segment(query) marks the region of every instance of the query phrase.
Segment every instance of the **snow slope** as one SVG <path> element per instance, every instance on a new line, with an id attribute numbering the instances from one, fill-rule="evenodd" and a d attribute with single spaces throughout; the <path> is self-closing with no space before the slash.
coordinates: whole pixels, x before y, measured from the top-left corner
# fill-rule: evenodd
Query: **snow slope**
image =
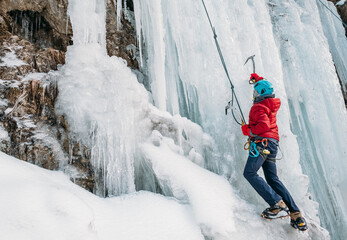
<path id="1" fill-rule="evenodd" d="M 181 204 L 175 199 L 148 192 L 139 192 L 124 196 L 104 199 L 96 196 L 70 182 L 67 176 L 60 172 L 49 171 L 9 156 L 0 151 L 0 197 L 1 201 L 0 208 L 1 215 L 0 220 L 0 233 L 1 239 L 16 240 L 24 239 L 31 240 L 49 239 L 56 240 L 70 240 L 74 239 L 99 240 L 115 239 L 130 240 L 142 239 L 153 240 L 176 240 L 181 239 L 204 240 L 200 230 L 193 217 L 191 208 L 185 204 Z"/>
<path id="2" fill-rule="evenodd" d="M 100 240 L 113 238 L 125 240 L 135 240 L 139 239 L 158 240 L 205 239 L 202 235 L 215 239 L 328 239 L 328 233 L 316 225 L 310 224 L 311 230 L 305 233 L 301 233 L 289 226 L 288 220 L 269 221 L 261 219 L 257 214 L 255 207 L 239 199 L 225 179 L 198 166 L 174 152 L 164 142 L 161 148 L 146 143 L 143 147 L 147 157 L 153 159 L 154 169 L 172 192 L 174 197 L 168 197 L 144 191 L 105 199 L 96 196 L 70 182 L 67 176 L 60 172 L 49 171 L 9 156 L 0 151 L 0 170 L 1 204 L 0 233 L 1 239 L 17 240 L 22 239 L 35 239 L 69 240 L 75 239 Z M 164 162 L 162 156 L 167 157 Z"/>

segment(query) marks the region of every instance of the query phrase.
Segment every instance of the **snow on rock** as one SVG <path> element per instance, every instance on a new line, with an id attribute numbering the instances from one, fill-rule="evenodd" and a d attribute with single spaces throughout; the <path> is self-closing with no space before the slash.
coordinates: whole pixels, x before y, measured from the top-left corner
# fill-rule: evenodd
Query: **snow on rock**
<path id="1" fill-rule="evenodd" d="M 20 66 L 28 64 L 18 58 L 14 50 L 10 48 L 7 48 L 8 51 L 6 51 L 5 56 L 0 59 L 0 68 L 1 66 L 10 67 L 15 67 Z"/>
<path id="2" fill-rule="evenodd" d="M 179 240 L 183 239 L 200 240 L 204 239 L 193 217 L 189 206 L 180 204 L 176 200 L 147 192 L 140 192 L 120 197 L 103 199 L 98 197 L 75 185 L 61 172 L 56 172 L 45 170 L 14 158 L 0 152 L 0 186 L 2 190 L 0 194 L 1 201 L 0 210 L 1 214 L 0 223 L 0 235 L 2 239 L 24 239 L 33 240 L 39 239 L 66 240 L 70 239 L 103 240 L 114 238 L 125 240 Z"/>
<path id="3" fill-rule="evenodd" d="M 0 139 L 3 140 L 3 139 L 5 140 L 9 140 L 8 132 L 4 129 L 3 123 L 0 123 Z"/>

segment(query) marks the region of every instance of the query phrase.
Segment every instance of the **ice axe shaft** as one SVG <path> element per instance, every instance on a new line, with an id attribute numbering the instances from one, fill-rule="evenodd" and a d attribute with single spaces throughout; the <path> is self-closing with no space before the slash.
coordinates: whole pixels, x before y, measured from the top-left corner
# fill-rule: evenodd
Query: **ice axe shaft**
<path id="1" fill-rule="evenodd" d="M 251 55 L 253 56 L 248 57 L 244 64 L 245 66 L 247 62 L 251 59 L 252 60 L 253 68 L 253 73 L 255 73 L 255 63 L 254 59 L 255 55 Z"/>

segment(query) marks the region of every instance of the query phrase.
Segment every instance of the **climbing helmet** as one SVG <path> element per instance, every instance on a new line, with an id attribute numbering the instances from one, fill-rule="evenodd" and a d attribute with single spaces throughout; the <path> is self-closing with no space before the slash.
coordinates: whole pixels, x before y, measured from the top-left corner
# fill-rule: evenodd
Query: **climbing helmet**
<path id="1" fill-rule="evenodd" d="M 268 95 L 273 93 L 273 88 L 272 84 L 268 81 L 267 80 L 263 80 L 258 82 L 254 85 L 254 90 L 256 90 L 259 94 L 261 96 Z"/>

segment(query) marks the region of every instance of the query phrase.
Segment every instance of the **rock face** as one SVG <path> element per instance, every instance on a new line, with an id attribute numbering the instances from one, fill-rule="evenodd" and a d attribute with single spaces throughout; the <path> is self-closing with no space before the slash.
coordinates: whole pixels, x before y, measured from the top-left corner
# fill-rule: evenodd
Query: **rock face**
<path id="1" fill-rule="evenodd" d="M 17 0 L 0 0 L 0 121 L 0 150 L 18 158 L 51 170 L 64 169 L 75 183 L 92 192 L 94 188 L 94 173 L 90 164 L 90 149 L 69 138 L 69 127 L 64 116 L 58 116 L 55 111 L 55 102 L 59 93 L 54 71 L 58 69 L 59 65 L 65 63 L 65 55 L 68 45 L 72 44 L 72 32 L 71 25 L 67 17 L 68 0 L 35 0 L 31 1 Z M 135 30 L 122 13 L 122 27 L 117 29 L 117 22 L 116 9 L 112 0 L 107 0 L 107 54 L 124 58 L 130 67 L 137 70 L 138 66 L 136 56 L 136 49 Z M 131 1 L 127 1 L 128 6 L 131 6 Z"/>
<path id="2" fill-rule="evenodd" d="M 121 26 L 118 31 L 117 27 L 116 8 L 113 1 L 107 0 L 106 27 L 106 31 L 107 29 L 106 37 L 107 51 L 109 56 L 117 56 L 122 58 L 126 60 L 128 65 L 129 66 L 134 69 L 138 69 L 138 55 L 137 57 L 138 50 L 136 46 L 136 32 L 134 28 L 129 21 L 127 21 L 123 12 L 121 14 Z M 129 15 L 132 13 L 128 11 Z"/>
<path id="3" fill-rule="evenodd" d="M 22 37 L 42 47 L 50 47 L 62 51 L 66 51 L 68 45 L 72 45 L 72 29 L 71 24 L 67 15 L 68 0 L 34 0 L 30 1 L 20 0 L 0 0 L 0 24 L 11 33 Z M 135 55 L 136 49 L 136 42 L 135 38 L 136 34 L 133 26 L 126 19 L 123 12 L 121 14 L 121 28 L 117 30 L 117 21 L 116 8 L 113 0 L 107 0 L 106 31 L 107 29 L 107 51 L 110 56 L 116 56 L 121 57 L 127 61 L 129 68 L 138 69 L 138 63 Z M 127 6 L 132 8 L 132 1 L 127 1 Z"/>
<path id="4" fill-rule="evenodd" d="M 0 3 L 0 12 L 8 26 L 10 32 L 21 35 L 28 38 L 30 37 L 34 38 L 45 39 L 47 43 L 52 43 L 47 47 L 53 47 L 57 49 L 65 51 L 71 40 L 72 33 L 71 24 L 68 23 L 67 12 L 68 0 L 33 0 L 29 1 L 21 0 L 14 1 L 8 0 L 2 0 Z M 46 35 L 45 38 L 41 36 Z"/>
<path id="5" fill-rule="evenodd" d="M 0 65 L 0 77 L 1 101 L 0 114 L 3 130 L 5 129 L 8 134 L 7 140 L 3 141 L 3 147 L 1 150 L 13 156 L 36 164 L 48 169 L 57 169 L 59 166 L 58 156 L 62 154 L 53 131 L 49 128 L 57 123 L 54 111 L 54 104 L 58 93 L 56 87 L 47 80 L 48 75 L 44 73 L 52 69 L 57 69 L 57 64 L 63 64 L 65 60 L 64 53 L 50 48 L 44 49 L 38 48 L 29 42 L 16 36 L 9 34 L 7 38 L 0 38 L 0 44 L 1 48 L 0 55 L 3 61 Z"/>

